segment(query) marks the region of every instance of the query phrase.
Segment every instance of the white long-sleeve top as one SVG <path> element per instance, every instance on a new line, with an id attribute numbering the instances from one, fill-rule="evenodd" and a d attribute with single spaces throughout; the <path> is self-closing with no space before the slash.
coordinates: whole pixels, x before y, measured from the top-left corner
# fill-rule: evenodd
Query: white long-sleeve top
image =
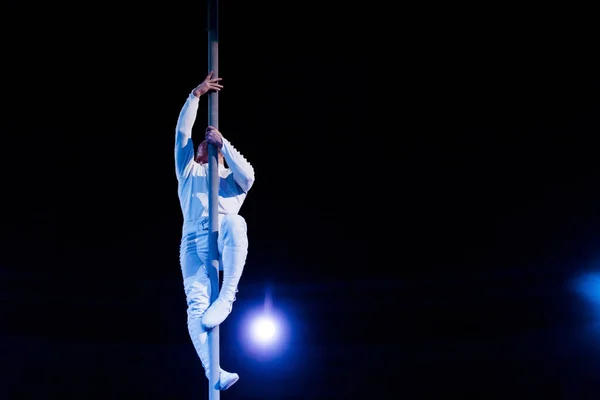
<path id="1" fill-rule="evenodd" d="M 178 183 L 178 195 L 184 221 L 184 232 L 188 223 L 208 217 L 208 164 L 200 164 L 194 160 L 195 150 L 191 137 L 200 99 L 190 93 L 180 112 L 176 128 L 175 151 L 175 164 Z M 250 163 L 235 149 L 227 139 L 223 138 L 223 145 L 220 150 L 227 164 L 227 168 L 218 162 L 218 173 L 220 178 L 218 200 L 218 216 L 231 213 L 238 214 L 247 194 L 254 182 L 254 170 Z"/>

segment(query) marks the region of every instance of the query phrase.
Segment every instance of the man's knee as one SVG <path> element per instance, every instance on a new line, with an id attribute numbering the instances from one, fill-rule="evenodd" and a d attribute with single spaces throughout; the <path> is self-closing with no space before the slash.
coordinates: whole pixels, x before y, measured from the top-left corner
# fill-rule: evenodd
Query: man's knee
<path id="1" fill-rule="evenodd" d="M 224 242 L 230 244 L 234 244 L 237 246 L 243 246 L 247 245 L 247 227 L 245 219 L 241 216 L 237 214 L 228 214 L 224 216 L 221 227 L 221 234 Z"/>

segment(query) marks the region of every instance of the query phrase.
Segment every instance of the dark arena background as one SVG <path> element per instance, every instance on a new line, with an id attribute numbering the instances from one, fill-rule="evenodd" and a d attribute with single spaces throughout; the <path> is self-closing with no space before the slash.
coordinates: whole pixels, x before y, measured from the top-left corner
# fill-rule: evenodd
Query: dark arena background
<path id="1" fill-rule="evenodd" d="M 220 327 L 220 365 L 241 375 L 238 383 L 219 395 L 224 400 L 527 399 L 600 399 L 600 238 L 599 79 L 596 26 L 591 10 L 507 5 L 402 5 L 385 10 L 382 2 L 219 2 L 219 72 L 224 88 L 219 95 L 220 130 L 254 166 L 257 180 L 240 212 L 248 222 L 249 254 L 232 313 Z M 182 217 L 177 196 L 173 151 L 177 115 L 189 92 L 207 76 L 207 2 L 126 3 L 40 3 L 5 1 L 2 5 L 2 112 L 0 117 L 2 177 L 2 250 L 0 254 L 0 399 L 154 399 L 185 400 L 208 399 L 208 383 L 188 335 L 179 254 Z M 200 141 L 207 122 L 206 101 L 202 99 L 192 139 Z M 275 320 L 259 329 L 256 320 L 266 314 Z"/>

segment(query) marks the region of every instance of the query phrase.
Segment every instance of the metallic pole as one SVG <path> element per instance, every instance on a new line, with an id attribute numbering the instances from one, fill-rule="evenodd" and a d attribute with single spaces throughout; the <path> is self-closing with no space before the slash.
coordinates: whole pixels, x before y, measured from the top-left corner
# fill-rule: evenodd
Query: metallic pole
<path id="1" fill-rule="evenodd" d="M 208 168 L 209 198 L 208 203 L 209 211 L 208 227 L 209 231 L 208 255 L 210 263 L 208 270 L 211 288 L 210 293 L 210 303 L 212 304 L 218 297 L 220 289 L 219 282 L 219 262 L 217 242 L 218 228 L 218 192 L 219 186 L 218 163 L 218 150 L 214 145 L 208 144 Z M 208 0 L 208 65 L 209 71 L 213 71 L 213 77 L 219 77 L 218 60 L 218 0 Z M 220 400 L 220 391 L 215 388 L 219 381 L 220 370 L 219 343 L 219 325 L 208 331 L 210 372 L 209 381 L 209 400 Z M 218 91 L 211 91 L 208 96 L 208 123 L 219 130 L 218 109 Z"/>

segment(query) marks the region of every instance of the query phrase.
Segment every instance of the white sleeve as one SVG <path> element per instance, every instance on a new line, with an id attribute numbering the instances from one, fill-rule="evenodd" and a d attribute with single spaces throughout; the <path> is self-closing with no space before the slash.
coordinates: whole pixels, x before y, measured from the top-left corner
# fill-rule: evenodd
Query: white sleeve
<path id="1" fill-rule="evenodd" d="M 186 171 L 193 161 L 194 155 L 194 146 L 191 138 L 192 134 L 192 130 L 197 114 L 199 99 L 190 93 L 180 112 L 176 127 L 175 150 L 175 164 L 177 177 L 180 178 L 185 175 Z"/>
<path id="2" fill-rule="evenodd" d="M 241 154 L 227 139 L 223 138 L 223 145 L 220 150 L 228 166 L 231 170 L 235 181 L 241 188 L 244 192 L 248 192 L 255 180 L 254 171 L 253 167 L 251 165 Z"/>

